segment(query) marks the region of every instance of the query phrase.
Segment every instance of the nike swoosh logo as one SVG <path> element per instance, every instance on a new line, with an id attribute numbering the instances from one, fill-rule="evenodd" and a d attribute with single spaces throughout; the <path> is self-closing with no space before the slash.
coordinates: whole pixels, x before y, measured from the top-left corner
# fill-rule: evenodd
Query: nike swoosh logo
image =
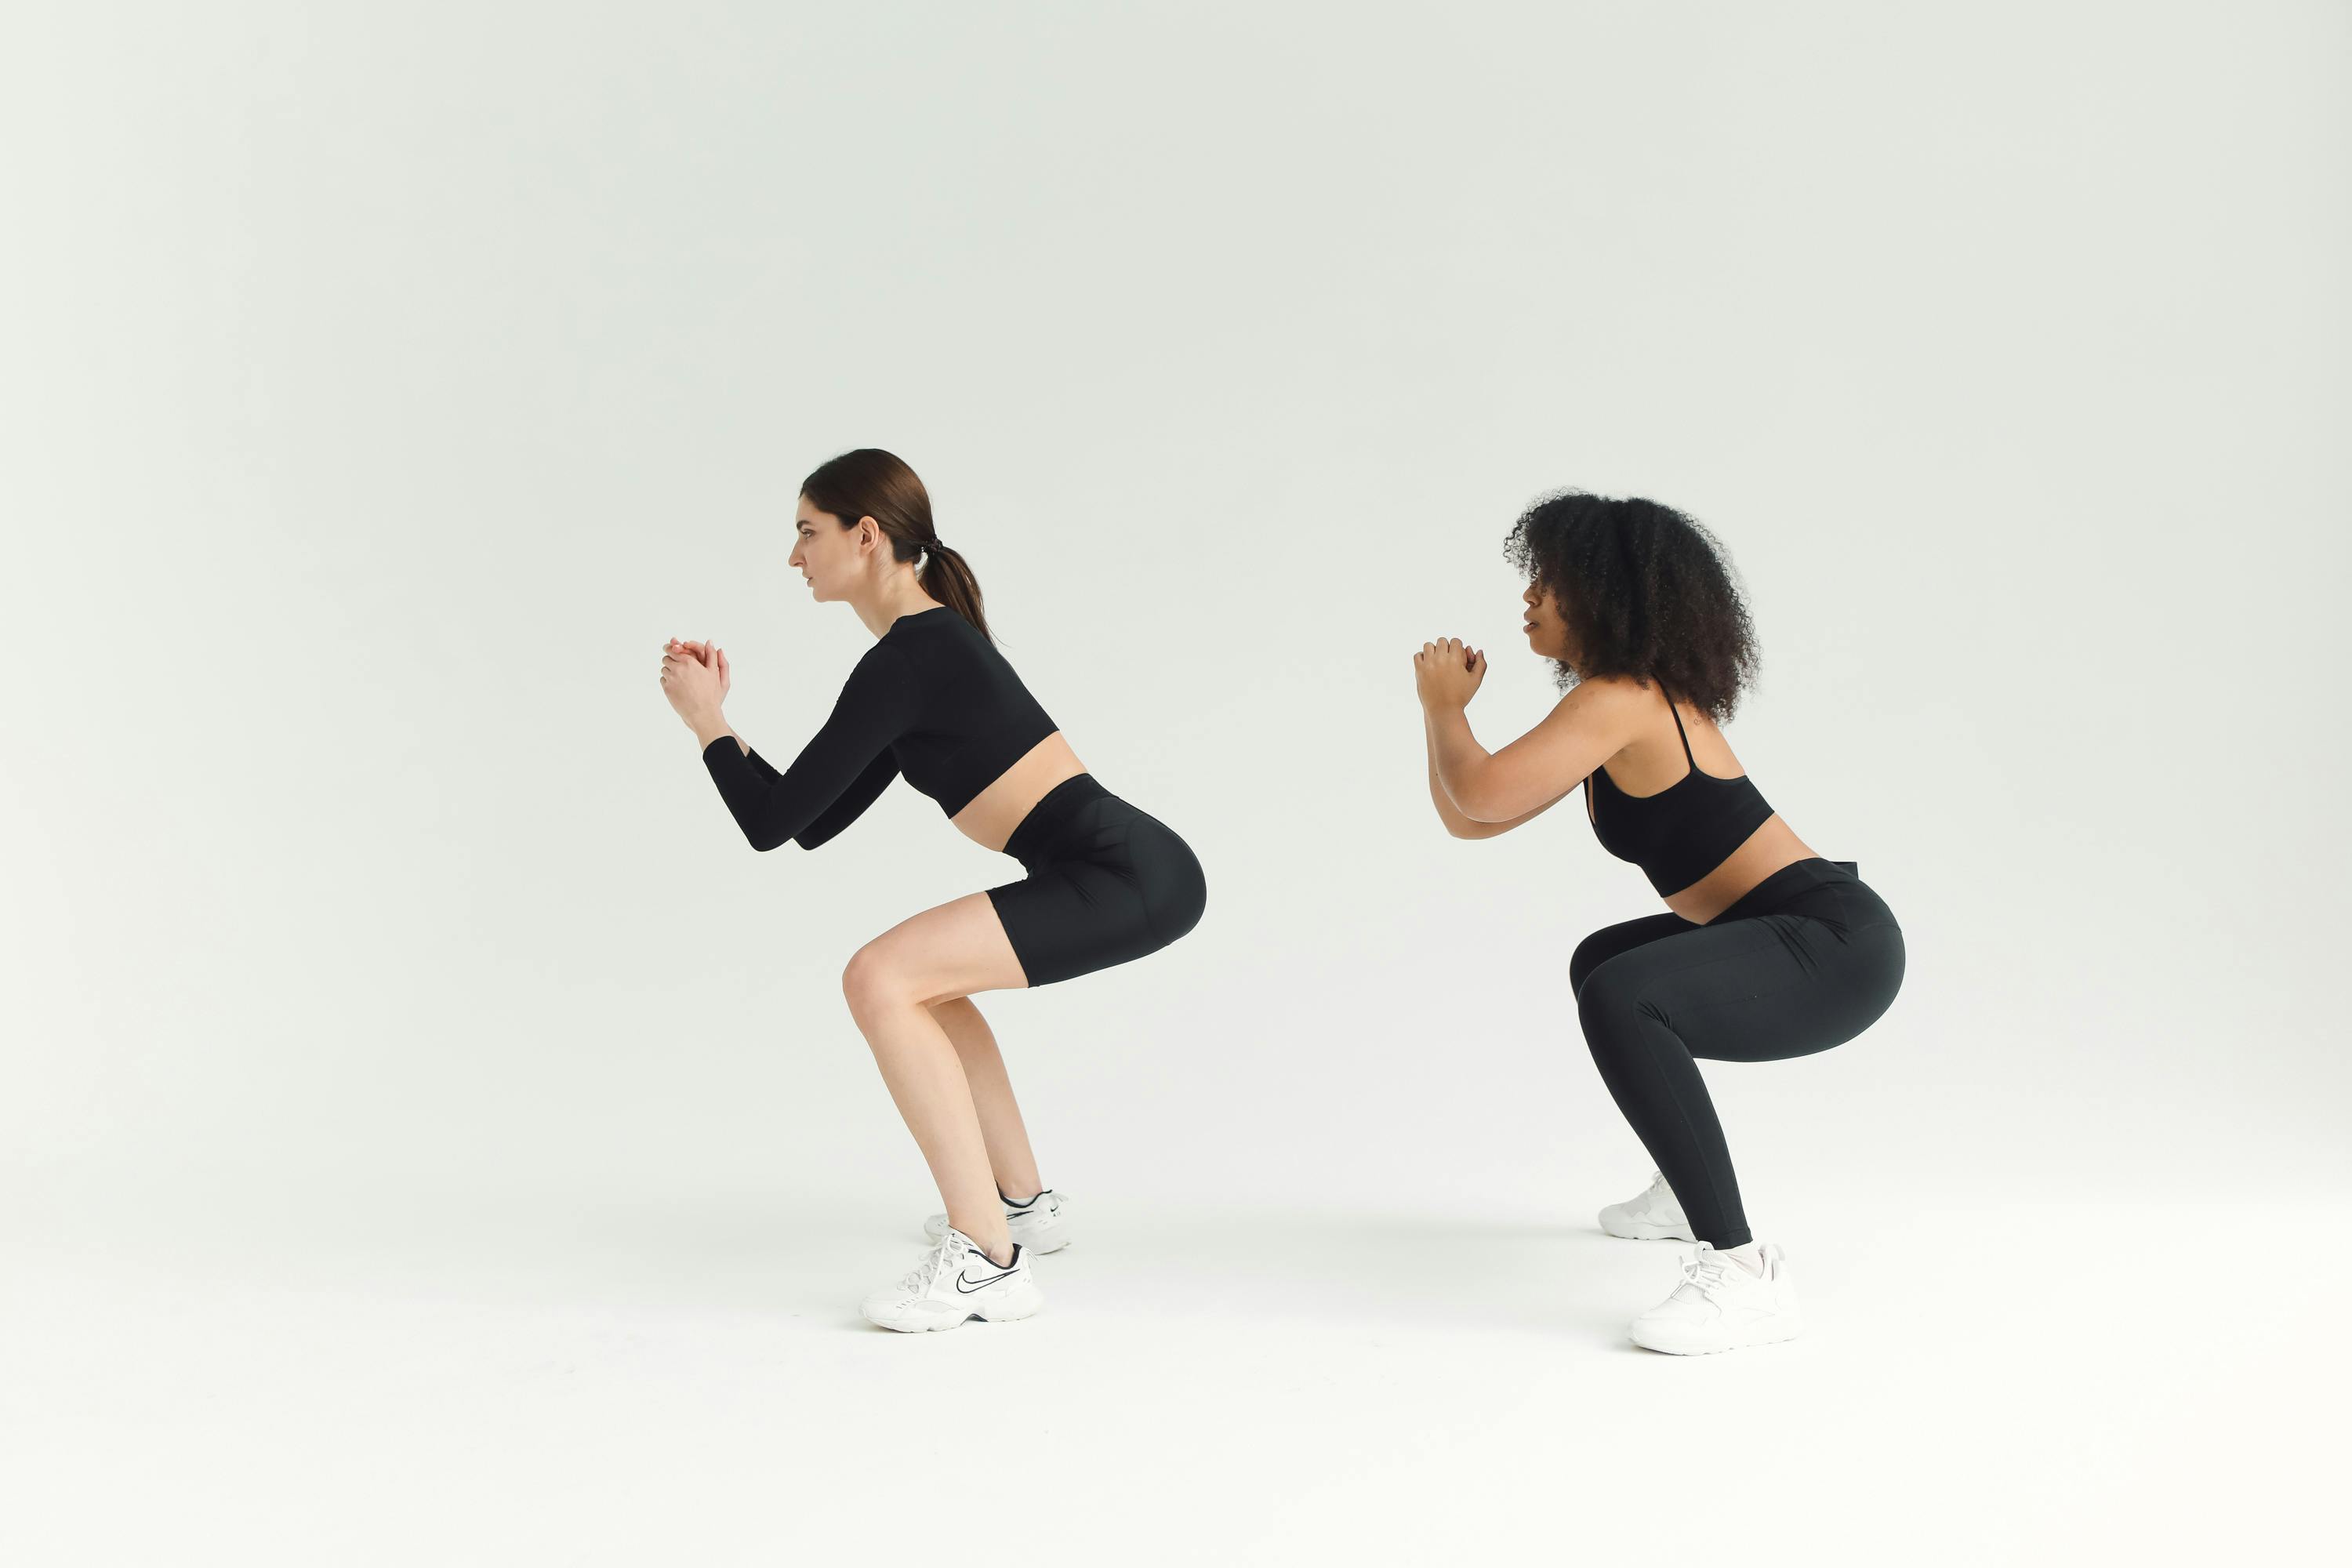
<path id="1" fill-rule="evenodd" d="M 975 1282 L 969 1281 L 960 1273 L 957 1279 L 957 1288 L 961 1293 L 970 1293 L 1007 1278 L 1015 1270 L 1008 1269 L 1003 1272 Z"/>

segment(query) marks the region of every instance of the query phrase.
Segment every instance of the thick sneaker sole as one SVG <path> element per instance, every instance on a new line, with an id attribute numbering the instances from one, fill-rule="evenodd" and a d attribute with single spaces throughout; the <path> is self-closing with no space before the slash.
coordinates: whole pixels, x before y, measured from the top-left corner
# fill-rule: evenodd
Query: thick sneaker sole
<path id="1" fill-rule="evenodd" d="M 1073 1238 L 1067 1232 L 1067 1221 L 1063 1221 L 1047 1227 L 1010 1230 L 1011 1238 L 1034 1255 L 1044 1256 L 1056 1252 L 1070 1245 Z M 933 1215 L 925 1224 L 926 1237 L 935 1243 L 944 1236 L 947 1228 L 946 1215 Z"/>
<path id="2" fill-rule="evenodd" d="M 1615 1216 L 1608 1210 L 1603 1209 L 1599 1223 L 1603 1231 L 1612 1237 L 1630 1239 L 1667 1239 L 1694 1244 L 1697 1239 L 1685 1222 L 1672 1226 L 1643 1221 L 1637 1221 Z"/>
<path id="3" fill-rule="evenodd" d="M 1662 1326 L 1646 1330 L 1637 1325 L 1628 1332 L 1634 1344 L 1663 1353 L 1684 1355 L 1709 1354 L 1789 1341 L 1801 1333 L 1802 1323 L 1774 1318 L 1731 1335 L 1676 1330 Z"/>
<path id="4" fill-rule="evenodd" d="M 1043 1291 L 1032 1283 L 1026 1289 L 1009 1292 L 1003 1300 L 976 1307 L 961 1317 L 941 1313 L 913 1314 L 903 1320 L 877 1317 L 861 1308 L 861 1316 L 875 1326 L 900 1332 L 928 1332 L 955 1329 L 975 1320 L 985 1322 L 1013 1321 L 1033 1316 L 1044 1308 Z"/>

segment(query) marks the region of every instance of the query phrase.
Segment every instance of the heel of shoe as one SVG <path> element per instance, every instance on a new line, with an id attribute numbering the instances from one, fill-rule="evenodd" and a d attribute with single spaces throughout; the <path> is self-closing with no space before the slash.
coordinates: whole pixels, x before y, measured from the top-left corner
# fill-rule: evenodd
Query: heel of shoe
<path id="1" fill-rule="evenodd" d="M 1032 1254 L 1041 1256 L 1057 1252 L 1070 1244 L 1071 1239 L 1066 1220 L 1057 1219 L 1050 1225 L 1031 1227 L 1020 1237 L 1024 1246 Z"/>

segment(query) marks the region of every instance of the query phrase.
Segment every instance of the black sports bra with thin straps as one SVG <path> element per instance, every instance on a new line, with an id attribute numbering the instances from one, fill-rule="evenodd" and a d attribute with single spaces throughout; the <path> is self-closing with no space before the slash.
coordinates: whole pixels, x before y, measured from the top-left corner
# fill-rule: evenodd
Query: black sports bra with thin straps
<path id="1" fill-rule="evenodd" d="M 1661 695 L 1666 695 L 1689 765 L 1687 774 L 1662 791 L 1641 796 L 1627 795 L 1600 766 L 1585 778 L 1588 810 L 1598 841 L 1609 854 L 1639 866 L 1661 897 L 1690 888 L 1723 862 L 1775 814 L 1750 778 L 1744 774 L 1729 778 L 1705 773 L 1697 766 L 1677 709 L 1661 683 Z"/>

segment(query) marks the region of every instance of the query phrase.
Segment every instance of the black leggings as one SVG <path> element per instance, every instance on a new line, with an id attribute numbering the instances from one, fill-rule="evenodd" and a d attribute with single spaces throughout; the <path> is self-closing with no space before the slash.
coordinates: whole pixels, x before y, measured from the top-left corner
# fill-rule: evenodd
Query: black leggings
<path id="1" fill-rule="evenodd" d="M 1038 986 L 1139 958 L 1191 931 L 1205 910 L 1205 882 L 1200 863 L 1183 840 L 1156 818 L 1109 792 L 1089 773 L 1080 773 L 1049 789 L 1015 828 L 1004 847 L 1029 872 L 1024 880 L 986 889 L 1031 987 Z"/>
<path id="2" fill-rule="evenodd" d="M 1785 866 L 1704 926 L 1668 912 L 1607 927 L 1584 939 L 1571 958 L 1570 975 L 1583 1032 L 1604 1082 L 1679 1201 L 1696 1237 L 1722 1249 L 1751 1240 L 1724 1136 L 1695 1058 L 1748 1062 L 1780 1059 L 1822 1051 L 1857 1037 L 1887 1009 L 1899 989 L 1906 963 L 1902 932 L 1888 907 L 1858 876 L 1856 865 L 1814 858 Z"/>

